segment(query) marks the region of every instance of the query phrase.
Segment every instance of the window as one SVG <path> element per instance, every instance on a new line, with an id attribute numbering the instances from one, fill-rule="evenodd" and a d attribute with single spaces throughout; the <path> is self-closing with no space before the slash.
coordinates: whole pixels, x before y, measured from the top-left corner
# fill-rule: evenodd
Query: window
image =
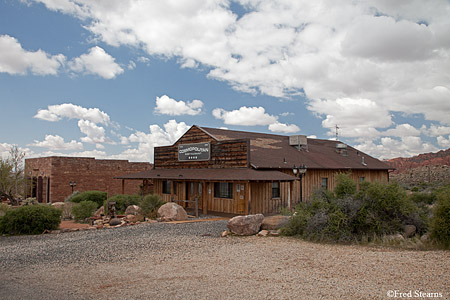
<path id="1" fill-rule="evenodd" d="M 171 194 L 171 181 L 169 180 L 165 181 L 163 181 L 163 194 Z"/>
<path id="2" fill-rule="evenodd" d="M 177 192 L 177 182 L 174 181 L 173 184 L 173 192 L 176 196 Z"/>
<path id="3" fill-rule="evenodd" d="M 231 183 L 221 182 L 218 182 L 214 183 L 214 197 L 219 198 L 228 198 L 232 199 L 233 197 L 233 184 Z"/>
<path id="4" fill-rule="evenodd" d="M 363 182 L 365 179 L 365 177 L 359 177 L 359 183 Z"/>
<path id="5" fill-rule="evenodd" d="M 328 189 L 328 178 L 322 178 L 321 183 L 321 188 L 326 189 Z"/>
<path id="6" fill-rule="evenodd" d="M 280 196 L 280 183 L 278 182 L 272 182 L 272 198 L 279 198 Z"/>

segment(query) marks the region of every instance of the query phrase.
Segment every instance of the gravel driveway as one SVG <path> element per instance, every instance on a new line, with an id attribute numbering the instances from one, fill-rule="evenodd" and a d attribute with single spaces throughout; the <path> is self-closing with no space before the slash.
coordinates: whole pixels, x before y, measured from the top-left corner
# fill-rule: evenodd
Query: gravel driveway
<path id="1" fill-rule="evenodd" d="M 55 235 L 0 237 L 0 299 L 391 299 L 406 298 L 410 295 L 415 299 L 450 299 L 450 251 L 411 251 L 371 247 L 315 244 L 292 238 L 278 237 L 220 237 L 220 233 L 226 229 L 226 221 L 177 224 L 143 224 L 131 227 L 67 233 Z M 422 294 L 429 297 L 414 297 Z"/>

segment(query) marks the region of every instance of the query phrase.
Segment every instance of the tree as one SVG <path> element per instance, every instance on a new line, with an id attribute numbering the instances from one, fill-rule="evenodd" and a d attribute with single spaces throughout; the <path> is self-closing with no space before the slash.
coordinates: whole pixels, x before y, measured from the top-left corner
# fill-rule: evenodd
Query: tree
<path id="1" fill-rule="evenodd" d="M 12 191 L 14 187 L 14 181 L 11 175 L 12 175 L 13 166 L 8 159 L 5 159 L 1 158 L 0 161 L 0 196 L 6 196 L 11 199 L 12 198 Z"/>
<path id="2" fill-rule="evenodd" d="M 12 172 L 14 183 L 14 189 L 15 195 L 18 195 L 19 186 L 23 183 L 24 179 L 24 175 L 23 160 L 25 156 L 25 152 L 19 150 L 17 146 L 18 145 L 12 145 L 9 152 L 10 153 L 10 157 L 9 159 L 12 166 Z"/>

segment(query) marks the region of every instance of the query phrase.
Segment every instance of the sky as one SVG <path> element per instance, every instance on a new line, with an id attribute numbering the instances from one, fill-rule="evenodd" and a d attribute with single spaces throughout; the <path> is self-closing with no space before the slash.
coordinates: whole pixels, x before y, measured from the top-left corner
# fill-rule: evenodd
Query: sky
<path id="1" fill-rule="evenodd" d="M 85 156 L 103 159 L 122 159 L 153 162 L 153 147 L 172 144 L 193 125 L 287 135 L 302 134 L 312 138 L 335 139 L 337 131 L 339 140 L 379 159 L 405 157 L 450 148 L 450 0 L 373 0 L 348 1 L 324 0 L 187 0 L 181 1 L 95 0 L 0 0 L 0 155 L 6 159 L 11 145 L 17 145 L 27 158 L 47 156 Z"/>

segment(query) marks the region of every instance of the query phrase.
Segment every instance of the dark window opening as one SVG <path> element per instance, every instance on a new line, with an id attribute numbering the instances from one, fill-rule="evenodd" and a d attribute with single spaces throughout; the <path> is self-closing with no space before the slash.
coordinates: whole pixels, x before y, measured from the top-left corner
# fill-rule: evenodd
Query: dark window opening
<path id="1" fill-rule="evenodd" d="M 163 181 L 163 194 L 171 194 L 171 181 L 169 180 L 165 181 Z"/>
<path id="2" fill-rule="evenodd" d="M 227 198 L 232 199 L 233 197 L 233 185 L 232 183 L 222 182 L 218 182 L 214 183 L 214 197 L 219 198 Z"/>
<path id="3" fill-rule="evenodd" d="M 279 198 L 280 196 L 280 183 L 278 182 L 272 182 L 272 198 Z"/>
<path id="4" fill-rule="evenodd" d="M 321 183 L 321 188 L 326 189 L 328 189 L 328 178 L 322 178 Z"/>

